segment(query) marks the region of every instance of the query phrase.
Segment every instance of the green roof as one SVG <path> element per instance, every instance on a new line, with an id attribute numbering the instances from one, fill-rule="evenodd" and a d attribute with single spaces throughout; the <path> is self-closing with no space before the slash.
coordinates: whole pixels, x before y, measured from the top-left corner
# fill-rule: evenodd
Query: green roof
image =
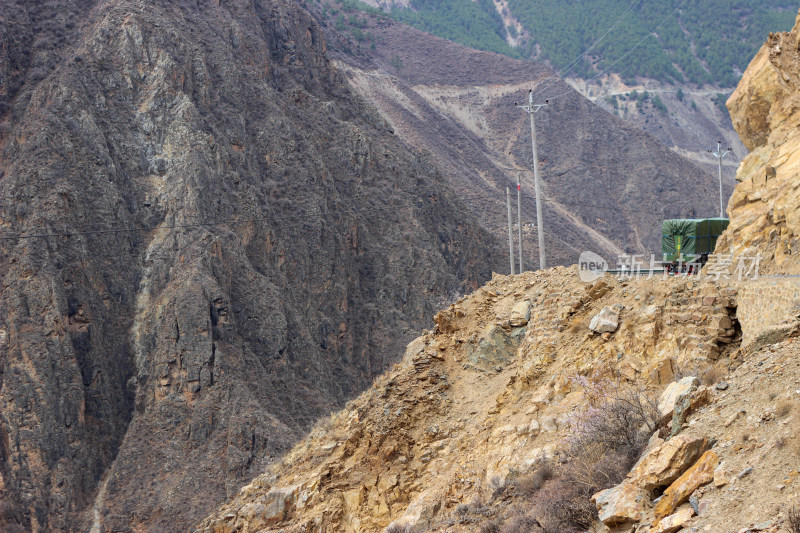
<path id="1" fill-rule="evenodd" d="M 682 254 L 685 261 L 693 261 L 697 255 L 713 253 L 718 238 L 727 227 L 729 223 L 728 218 L 709 218 L 707 219 L 676 219 L 664 220 L 662 224 L 662 247 L 663 261 L 668 262 L 677 261 Z"/>

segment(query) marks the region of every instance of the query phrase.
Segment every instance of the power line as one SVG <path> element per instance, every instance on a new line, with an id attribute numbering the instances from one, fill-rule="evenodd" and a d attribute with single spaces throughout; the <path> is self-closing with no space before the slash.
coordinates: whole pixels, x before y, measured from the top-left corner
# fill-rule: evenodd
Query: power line
<path id="1" fill-rule="evenodd" d="M 553 81 L 546 81 L 559 79 L 563 80 L 564 76 L 572 70 L 581 60 L 585 58 L 588 53 L 603 41 L 608 34 L 616 28 L 634 7 L 643 0 L 634 0 L 612 26 L 608 28 L 606 32 L 601 37 L 595 41 L 571 62 L 566 65 L 565 67 L 554 76 L 549 77 L 541 86 L 536 88 L 536 92 L 542 90 Z"/>
<path id="2" fill-rule="evenodd" d="M 239 226 L 245 224 L 265 221 L 298 221 L 303 222 L 308 220 L 308 213 L 298 213 L 290 216 L 280 215 L 263 216 L 240 219 L 233 219 L 176 224 L 137 227 L 133 226 L 105 228 L 105 229 L 39 233 L 23 235 L 0 235 L 0 241 L 6 241 L 39 238 L 61 237 L 144 232 L 172 229 L 187 229 L 201 227 L 228 226 Z M 645 213 L 653 215 L 655 211 L 647 209 L 623 209 L 619 206 L 608 206 L 579 202 L 561 201 L 542 197 L 540 201 L 565 206 L 573 206 L 627 213 Z M 359 209 L 344 208 L 342 214 L 352 215 L 383 212 L 403 208 L 418 209 L 423 210 L 428 206 L 423 202 L 419 204 L 395 204 L 378 207 Z M 498 198 L 481 193 L 456 197 L 457 200 L 466 202 L 479 200 L 497 202 Z M 48 226 L 40 225 L 33 229 L 46 229 Z M 529 199 L 535 200 L 535 196 L 525 193 Z M 335 213 L 338 209 L 334 208 L 330 211 Z M 677 218 L 682 215 L 677 215 L 671 215 Z M 666 216 L 662 210 L 661 216 Z M 319 212 L 314 214 L 323 214 Z"/>
<path id="3" fill-rule="evenodd" d="M 687 0 L 683 0 L 672 12 L 670 12 L 640 40 L 630 49 L 607 68 L 585 82 L 589 83 L 608 73 L 610 70 L 642 44 L 647 38 L 655 35 L 654 32 L 671 16 L 679 11 Z M 549 97 L 548 100 L 553 100 L 572 93 L 576 90 L 572 89 L 555 96 Z"/>

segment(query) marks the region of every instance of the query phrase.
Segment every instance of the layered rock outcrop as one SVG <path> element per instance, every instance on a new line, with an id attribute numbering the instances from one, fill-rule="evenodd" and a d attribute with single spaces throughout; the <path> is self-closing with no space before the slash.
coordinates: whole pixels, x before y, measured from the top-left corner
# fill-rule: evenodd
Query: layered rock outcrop
<path id="1" fill-rule="evenodd" d="M 737 346 L 738 333 L 720 340 L 715 315 L 735 318 L 735 290 L 710 283 L 689 283 L 682 279 L 620 281 L 609 277 L 591 284 L 581 283 L 575 270 L 559 268 L 511 277 L 498 276 L 480 290 L 435 315 L 435 328 L 409 345 L 402 362 L 344 410 L 316 429 L 275 467 L 255 479 L 230 502 L 202 524 L 199 531 L 257 531 L 267 528 L 290 531 L 378 531 L 393 523 L 434 531 L 474 531 L 475 525 L 458 524 L 456 509 L 476 501 L 489 502 L 502 481 L 547 457 L 556 457 L 574 431 L 575 412 L 587 400 L 584 378 L 600 373 L 648 385 L 659 392 L 681 369 L 699 371 L 728 361 Z M 667 488 L 709 447 L 709 441 L 693 439 L 670 455 L 683 459 L 664 459 L 662 469 L 652 475 L 655 487 Z M 603 308 L 614 303 L 623 309 L 618 330 L 597 335 L 589 329 L 589 320 Z M 642 501 L 649 503 L 649 491 L 638 488 Z M 675 447 L 684 437 L 675 437 L 668 446 Z M 696 403 L 685 414 L 693 413 L 702 404 Z"/>
<path id="2" fill-rule="evenodd" d="M 765 273 L 788 274 L 800 274 L 800 198 L 800 190 L 797 185 L 800 172 L 800 139 L 796 134 L 800 121 L 800 114 L 797 110 L 800 99 L 800 53 L 798 47 L 800 28 L 796 25 L 792 32 L 772 34 L 743 75 L 741 82 L 727 103 L 735 127 L 750 154 L 742 161 L 737 176 L 739 184 L 735 189 L 728 206 L 731 224 L 724 237 L 718 241 L 717 251 L 728 253 L 732 249 L 742 252 L 748 249 L 761 255 L 761 271 Z"/>
<path id="3" fill-rule="evenodd" d="M 325 39 L 315 20 L 301 6 L 289 1 L 67 1 L 0 3 L 0 150 L 0 529 L 18 526 L 31 531 L 184 530 L 282 453 L 320 417 L 369 385 L 394 359 L 441 302 L 488 279 L 495 257 L 495 242 L 473 220 L 429 161 L 409 151 L 351 89 L 327 56 Z"/>

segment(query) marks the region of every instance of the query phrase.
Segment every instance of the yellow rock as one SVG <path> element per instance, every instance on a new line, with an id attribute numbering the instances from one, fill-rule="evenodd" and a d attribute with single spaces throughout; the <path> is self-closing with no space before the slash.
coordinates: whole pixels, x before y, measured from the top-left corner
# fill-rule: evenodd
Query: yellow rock
<path id="1" fill-rule="evenodd" d="M 599 519 L 607 526 L 615 526 L 640 521 L 649 502 L 649 494 L 627 480 L 621 484 L 597 493 L 591 498 L 597 507 Z"/>
<path id="2" fill-rule="evenodd" d="M 694 465 L 676 480 L 673 484 L 668 487 L 655 507 L 655 518 L 663 518 L 673 513 L 679 505 L 686 502 L 694 491 L 701 486 L 711 482 L 714 476 L 714 471 L 718 463 L 718 456 L 714 451 L 708 450 L 703 455 Z"/>
<path id="3" fill-rule="evenodd" d="M 687 435 L 678 435 L 661 445 L 654 448 L 646 454 L 633 469 L 630 478 L 632 482 L 643 489 L 648 491 L 662 487 L 667 486 L 679 477 L 708 447 L 709 443 L 706 438 L 691 437 Z"/>
<path id="4" fill-rule="evenodd" d="M 676 512 L 660 520 L 650 529 L 650 533 L 674 533 L 681 529 L 686 522 L 692 518 L 695 514 L 694 510 L 691 505 L 685 504 L 680 507 Z"/>

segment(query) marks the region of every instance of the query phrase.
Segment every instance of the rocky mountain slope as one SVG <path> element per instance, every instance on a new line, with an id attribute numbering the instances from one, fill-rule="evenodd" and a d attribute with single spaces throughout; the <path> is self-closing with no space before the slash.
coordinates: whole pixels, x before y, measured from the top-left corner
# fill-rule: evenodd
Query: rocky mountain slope
<path id="1" fill-rule="evenodd" d="M 367 4 L 374 6 L 395 19 L 435 35 L 478 49 L 546 63 L 565 76 L 568 82 L 587 98 L 654 136 L 678 152 L 716 173 L 716 160 L 705 151 L 715 148 L 717 139 L 732 148 L 736 157 L 729 159 L 725 174 L 726 188 L 732 189 L 735 169 L 747 152 L 733 128 L 723 102 L 735 86 L 766 33 L 791 28 L 797 5 L 786 1 L 755 2 L 746 0 L 725 3 L 713 2 L 691 5 L 667 2 L 655 6 L 612 0 L 597 0 L 571 5 L 545 0 L 535 2 L 506 0 L 476 2 L 465 0 L 442 3 L 423 0 L 398 2 L 368 0 Z M 326 11 L 333 20 L 354 3 L 331 0 Z M 645 90 L 662 101 L 657 107 L 628 96 L 634 90 L 640 94 Z M 360 29 L 352 26 L 348 28 L 357 37 L 364 37 Z M 540 93 L 540 101 L 562 91 Z M 679 89 L 685 98 L 675 97 Z"/>
<path id="2" fill-rule="evenodd" d="M 678 372 L 703 372 L 715 365 L 725 369 L 742 338 L 738 332 L 736 290 L 674 278 L 620 282 L 613 278 L 586 285 L 579 280 L 574 269 L 561 268 L 511 277 L 499 277 L 436 316 L 434 329 L 411 343 L 402 362 L 375 383 L 372 389 L 317 429 L 275 467 L 241 490 L 240 494 L 201 526 L 199 531 L 379 531 L 391 524 L 416 527 L 415 531 L 475 531 L 482 522 L 511 520 L 523 502 L 499 498 L 498 489 L 546 458 L 557 457 L 575 431 L 574 418 L 587 399 L 586 380 L 598 376 L 637 382 L 654 390 L 664 388 Z M 590 320 L 606 306 L 618 306 L 619 330 L 596 335 L 589 330 Z"/>
<path id="3" fill-rule="evenodd" d="M 38 531 L 158 531 L 186 529 L 287 450 L 317 419 L 367 387 L 387 367 L 438 306 L 470 287 L 479 286 L 502 262 L 495 240 L 477 224 L 429 159 L 411 151 L 355 92 L 326 54 L 326 41 L 316 21 L 297 3 L 280 1 L 53 0 L 33 3 L 0 1 L 0 500 L 0 530 Z"/>
<path id="4" fill-rule="evenodd" d="M 630 86 L 622 82 L 619 76 L 614 75 L 589 83 L 574 77 L 567 80 L 576 90 L 601 107 L 654 136 L 676 152 L 689 158 L 716 176 L 718 170 L 717 159 L 706 150 L 715 150 L 717 140 L 722 141 L 724 149 L 730 147 L 733 153 L 723 160 L 723 179 L 726 198 L 729 197 L 735 183 L 734 175 L 739 164 L 748 152 L 733 127 L 727 108 L 721 105 L 732 91 L 712 88 L 678 87 L 649 80 L 643 80 Z"/>
<path id="5" fill-rule="evenodd" d="M 434 0 L 366 0 L 365 4 L 379 8 L 392 17 L 434 34 L 475 48 L 543 62 L 585 80 L 603 73 L 617 74 L 627 80 L 648 79 L 669 83 L 707 84 L 718 87 L 734 87 L 767 32 L 791 29 L 797 5 L 791 0 L 769 0 L 765 2 L 750 0 L 708 1 L 695 4 L 672 0 L 657 4 L 633 3 L 622 0 L 592 0 L 571 4 L 549 0 L 455 0 L 445 3 Z"/>
<path id="6" fill-rule="evenodd" d="M 791 32 L 771 34 L 768 40 L 748 68 L 741 83 L 728 101 L 735 126 L 750 154 L 743 160 L 736 178 L 739 182 L 728 206 L 732 228 L 718 245 L 722 249 L 757 249 L 768 272 L 800 275 L 800 210 L 800 193 L 798 189 L 798 149 L 797 126 L 800 121 L 796 108 L 800 95 L 800 58 L 796 44 L 800 38 L 800 29 L 796 26 Z"/>
<path id="7" fill-rule="evenodd" d="M 710 532 L 794 531 L 800 521 L 800 475 L 798 471 L 800 420 L 800 282 L 796 276 L 792 217 L 799 207 L 792 147 L 796 140 L 795 86 L 800 21 L 792 33 L 773 35 L 753 62 L 729 104 L 742 140 L 753 152 L 741 166 L 737 188 L 729 206 L 732 223 L 717 252 L 762 254 L 760 276 L 738 279 L 733 265 L 720 275 L 632 279 L 607 276 L 592 283 L 581 283 L 574 268 L 561 268 L 509 277 L 500 276 L 435 316 L 433 328 L 408 345 L 403 361 L 375 382 L 372 388 L 314 431 L 273 468 L 257 478 L 197 529 L 203 532 L 276 531 L 499 531 Z"/>
<path id="8" fill-rule="evenodd" d="M 331 52 L 348 75 L 352 88 L 375 105 L 396 134 L 415 147 L 430 152 L 446 177 L 488 229 L 501 239 L 506 236 L 505 186 L 515 190 L 516 180 L 521 178 L 523 194 L 523 218 L 528 266 L 533 265 L 537 253 L 529 122 L 528 116 L 513 103 L 526 101 L 528 89 L 545 87 L 549 96 L 560 95 L 536 116 L 543 187 L 546 240 L 550 264 L 573 264 L 583 250 L 594 249 L 614 261 L 620 252 L 655 253 L 660 250 L 660 219 L 714 215 L 718 212 L 718 189 L 716 176 L 668 149 L 662 142 L 588 102 L 542 65 L 466 48 L 384 18 L 364 16 L 359 21 L 360 32 L 374 36 L 374 48 L 363 42 L 359 53 L 357 41 L 327 25 Z"/>

